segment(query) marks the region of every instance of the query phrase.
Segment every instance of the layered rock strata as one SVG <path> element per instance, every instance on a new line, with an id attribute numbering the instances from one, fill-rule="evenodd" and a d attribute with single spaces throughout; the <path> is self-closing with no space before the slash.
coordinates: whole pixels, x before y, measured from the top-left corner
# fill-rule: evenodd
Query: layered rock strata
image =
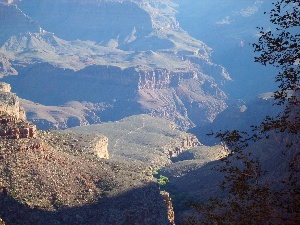
<path id="1" fill-rule="evenodd" d="M 1 120 L 0 129 L 0 138 L 14 139 L 25 138 L 31 138 L 36 136 L 36 126 L 33 124 L 25 121 L 19 120 L 13 117 L 11 117 L 4 115 L 0 115 L 0 122 Z"/>
<path id="2" fill-rule="evenodd" d="M 14 93 L 10 93 L 11 89 L 10 85 L 2 82 L 0 82 L 0 138 L 8 139 L 31 138 L 36 136 L 36 126 L 33 124 L 26 121 L 26 116 L 25 111 L 19 104 L 19 99 Z"/>
<path id="3" fill-rule="evenodd" d="M 124 0 L 124 1 L 111 0 L 95 1 L 69 1 L 59 0 L 51 3 L 45 0 L 32 0 L 28 1 L 15 1 L 11 5 L 5 4 L 1 5 L 0 16 L 6 19 L 0 25 L 0 32 L 6 35 L 0 37 L 2 68 L 0 68 L 0 77 L 5 76 L 6 81 L 12 84 L 20 97 L 48 106 L 64 105 L 70 101 L 87 102 L 95 105 L 100 104 L 105 106 L 100 110 L 90 111 L 96 115 L 89 121 L 90 115 L 77 115 L 69 120 L 59 118 L 55 121 L 45 121 L 41 114 L 33 119 L 42 126 L 49 124 L 61 128 L 68 128 L 75 125 L 97 123 L 96 117 L 101 118 L 101 122 L 116 121 L 129 116 L 144 113 L 174 121 L 180 130 L 186 130 L 192 127 L 211 122 L 217 114 L 225 109 L 227 97 L 222 87 L 230 78 L 224 67 L 213 63 L 210 57 L 212 50 L 202 42 L 191 37 L 179 25 L 176 19 L 176 4 L 169 0 L 147 1 Z M 53 112 L 54 119 L 57 112 Z M 8 76 L 15 74 L 19 76 Z"/>
<path id="4" fill-rule="evenodd" d="M 13 117 L 17 120 L 26 120 L 26 114 L 24 108 L 19 105 L 19 100 L 15 93 L 11 93 L 11 88 L 9 84 L 2 82 L 0 82 L 0 114 L 6 114 L 9 116 Z"/>

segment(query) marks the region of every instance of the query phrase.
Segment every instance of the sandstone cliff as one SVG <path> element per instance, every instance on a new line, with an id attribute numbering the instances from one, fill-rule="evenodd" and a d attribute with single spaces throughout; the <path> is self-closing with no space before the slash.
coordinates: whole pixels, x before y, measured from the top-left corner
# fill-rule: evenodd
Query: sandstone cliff
<path id="1" fill-rule="evenodd" d="M 193 126 L 211 122 L 217 114 L 226 108 L 226 94 L 219 88 L 217 83 L 211 78 L 201 72 L 175 72 L 164 69 L 146 69 L 142 70 L 133 67 L 122 70 L 118 67 L 96 66 L 92 66 L 76 72 L 56 68 L 48 64 L 41 64 L 18 69 L 23 76 L 22 80 L 17 77 L 10 78 L 4 78 L 11 82 L 16 90 L 25 98 L 43 104 L 33 104 L 27 101 L 23 101 L 22 104 L 30 114 L 28 116 L 29 120 L 47 129 L 42 123 L 50 123 L 53 128 L 66 128 L 73 126 L 92 124 L 100 121 L 115 121 L 134 114 L 146 113 L 150 115 L 167 119 L 174 122 L 178 128 L 185 130 Z M 56 105 L 60 105 L 64 108 L 55 108 Z M 70 117 L 78 118 L 68 121 Z M 48 86 L 49 81 L 54 85 Z M 33 90 L 29 93 L 27 89 Z"/>
<path id="2" fill-rule="evenodd" d="M 0 139 L 12 139 L 27 138 L 31 138 L 36 136 L 36 127 L 34 124 L 26 122 L 26 115 L 24 110 L 19 104 L 19 99 L 14 93 L 10 93 L 11 89 L 10 85 L 2 82 L 0 82 L 0 122 L 1 120 L 0 129 Z"/>
<path id="3" fill-rule="evenodd" d="M 12 117 L 16 118 L 16 120 L 26 120 L 26 115 L 24 109 L 25 108 L 20 107 L 19 100 L 17 96 L 13 93 L 9 92 L 11 91 L 11 89 L 10 85 L 6 83 L 0 82 L 0 113 L 5 114 Z"/>
<path id="4" fill-rule="evenodd" d="M 191 37 L 180 26 L 176 19 L 176 4 L 169 0 L 149 1 L 78 1 L 66 1 L 60 0 L 53 2 L 42 0 L 13 1 L 16 5 L 2 4 L 0 16 L 5 17 L 5 24 L 12 24 L 8 27 L 5 25 L 1 27 L 1 33 L 6 34 L 2 37 L 1 54 L 3 65 L 0 76 L 5 76 L 4 80 L 12 84 L 18 95 L 25 99 L 45 105 L 57 106 L 65 104 L 69 101 L 87 102 L 92 105 L 104 105 L 101 110 L 90 110 L 103 121 L 112 121 L 136 114 L 147 113 L 157 117 L 161 117 L 175 122 L 178 128 L 185 130 L 194 126 L 210 122 L 215 118 L 217 114 L 225 109 L 227 96 L 223 90 L 223 86 L 230 78 L 224 67 L 213 63 L 210 57 L 212 50 L 202 42 Z M 59 119 L 55 122 L 39 117 L 36 123 L 60 123 Z M 62 121 L 58 127 L 67 128 Z M 11 78 L 10 74 L 20 74 Z M 75 120 L 82 125 L 82 120 Z M 50 81 L 53 85 L 49 86 Z"/>

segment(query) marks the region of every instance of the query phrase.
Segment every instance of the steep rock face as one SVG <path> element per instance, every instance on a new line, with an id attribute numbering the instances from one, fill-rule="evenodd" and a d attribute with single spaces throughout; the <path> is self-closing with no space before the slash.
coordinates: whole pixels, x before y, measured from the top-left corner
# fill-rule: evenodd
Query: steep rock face
<path id="1" fill-rule="evenodd" d="M 155 116 L 166 118 L 176 123 L 178 128 L 185 130 L 194 126 L 212 121 L 218 113 L 225 109 L 227 96 L 221 88 L 230 78 L 224 67 L 214 64 L 210 58 L 211 50 L 202 42 L 191 37 L 181 29 L 176 19 L 176 5 L 169 0 L 149 1 L 68 1 L 58 0 L 52 3 L 45 1 L 29 0 L 25 1 L 14 1 L 14 6 L 5 4 L 1 7 L 13 7 L 14 12 L 9 17 L 15 27 L 16 24 L 14 17 L 23 15 L 24 30 L 17 31 L 4 28 L 5 38 L 1 50 L 9 68 L 3 69 L 0 75 L 20 74 L 14 77 L 5 77 L 4 80 L 11 83 L 15 92 L 21 97 L 41 104 L 54 106 L 63 105 L 72 100 L 90 103 L 94 105 L 105 105 L 99 110 L 91 111 L 103 121 L 118 120 L 127 116 L 143 113 L 148 113 Z M 76 117 L 61 123 L 76 125 L 88 124 Z M 39 124 L 50 124 L 54 122 L 41 117 L 36 119 Z M 34 27 L 26 27 L 26 21 Z M 121 25 L 130 19 L 126 26 Z M 2 15 L 6 16 L 6 11 L 2 11 Z M 62 128 L 68 127 L 62 124 Z M 109 25 L 110 29 L 104 27 Z"/>
<path id="2" fill-rule="evenodd" d="M 171 225 L 175 225 L 175 221 L 174 210 L 172 204 L 172 199 L 170 197 L 169 193 L 165 191 L 161 191 L 160 194 L 163 196 L 165 204 L 167 205 L 168 213 L 168 218 L 171 224 Z"/>
<path id="3" fill-rule="evenodd" d="M 0 122 L 1 120 L 0 129 L 0 139 L 12 139 L 27 138 L 31 138 L 36 136 L 36 127 L 34 124 L 26 122 L 26 115 L 24 109 L 19 105 L 19 101 L 18 97 L 14 94 L 10 92 L 11 88 L 9 84 L 0 82 Z"/>
<path id="4" fill-rule="evenodd" d="M 181 72 L 174 72 L 163 69 L 158 69 L 153 71 L 141 71 L 138 73 L 139 77 L 139 99 L 138 101 L 144 109 L 148 109 L 151 113 L 151 115 L 166 118 L 174 122 L 182 129 L 186 129 L 192 127 L 196 124 L 199 125 L 207 122 L 211 122 L 219 112 L 223 111 L 227 107 L 225 102 L 226 96 L 222 90 L 220 90 L 214 80 L 200 72 L 189 72 L 185 73 Z"/>
<path id="5" fill-rule="evenodd" d="M 36 136 L 36 126 L 33 124 L 26 122 L 22 120 L 18 120 L 14 117 L 9 117 L 6 115 L 0 115 L 0 119 L 1 123 L 0 128 L 0 139 L 12 139 L 27 138 L 31 138 Z"/>
<path id="6" fill-rule="evenodd" d="M 11 88 L 10 85 L 2 82 L 0 82 L 0 112 L 1 114 L 5 114 L 12 117 L 16 118 L 16 120 L 26 120 L 26 115 L 24 110 L 19 104 L 19 100 L 17 96 L 13 93 L 10 92 Z"/>
<path id="7" fill-rule="evenodd" d="M 272 67 L 266 67 L 253 61 L 255 55 L 252 43 L 256 43 L 259 32 L 258 27 L 263 27 L 268 29 L 270 25 L 269 16 L 263 12 L 268 12 L 272 7 L 272 1 L 263 1 L 259 0 L 247 1 L 241 1 L 229 0 L 225 2 L 221 0 L 209 1 L 211 0 L 191 0 L 187 1 L 177 0 L 172 0 L 179 5 L 177 9 L 178 10 L 177 19 L 180 23 L 181 27 L 187 31 L 192 36 L 201 40 L 213 48 L 213 52 L 212 56 L 215 62 L 226 67 L 233 81 L 223 88 L 231 99 L 242 99 L 248 101 L 260 93 L 271 91 L 277 88 L 275 84 L 273 76 L 267 74 L 275 74 L 278 72 Z"/>
<path id="8" fill-rule="evenodd" d="M 28 14 L 33 20 L 38 21 L 41 26 L 46 30 L 55 34 L 56 36 L 65 40 L 89 40 L 97 42 L 95 43 L 103 42 L 108 45 L 111 45 L 113 41 L 109 40 L 115 40 L 116 46 L 133 41 L 137 38 L 148 35 L 152 30 L 151 23 L 151 19 L 148 13 L 141 9 L 138 5 L 131 1 L 82 1 L 67 1 L 63 0 L 50 2 L 46 0 L 26 0 L 17 3 L 24 13 Z"/>
<path id="9" fill-rule="evenodd" d="M 1 31 L 0 40 L 0 45 L 2 46 L 9 37 L 16 34 L 17 33 L 28 32 L 32 32 L 32 33 L 36 32 L 40 32 L 40 28 L 37 23 L 27 16 L 15 5 L 2 3 L 0 1 L 0 33 Z"/>
<path id="10" fill-rule="evenodd" d="M 12 66 L 12 64 L 8 61 L 10 60 L 5 57 L 0 56 L 0 73 L 2 76 L 11 75 L 17 75 L 18 73 Z"/>
<path id="11" fill-rule="evenodd" d="M 82 103 L 76 106 L 79 110 L 72 106 L 68 110 L 71 115 L 65 117 L 62 113 L 54 113 L 62 109 L 52 107 L 47 109 L 41 105 L 31 104 L 24 102 L 23 106 L 26 107 L 26 111 L 34 114 L 28 114 L 28 119 L 38 124 L 43 128 L 47 128 L 47 121 L 43 122 L 45 119 L 54 124 L 52 127 L 63 128 L 68 128 L 68 125 L 75 126 L 95 123 L 99 121 L 114 121 L 133 114 L 148 113 L 154 116 L 165 118 L 175 122 L 178 128 L 185 130 L 191 127 L 212 121 L 218 113 L 226 108 L 226 95 L 218 86 L 212 78 L 200 72 L 174 72 L 165 69 L 147 70 L 137 70 L 134 68 L 129 68 L 122 71 L 118 67 L 94 66 L 88 67 L 75 73 L 67 70 L 56 69 L 49 65 L 40 65 L 29 68 L 19 69 L 20 76 L 14 77 L 7 77 L 3 79 L 12 84 L 14 88 L 23 98 L 32 100 L 47 105 L 65 104 L 70 101 L 78 101 Z M 76 123 L 71 124 L 66 121 L 72 115 L 78 118 Z M 47 117 L 43 116 L 43 111 L 52 116 Z M 56 85 L 48 86 L 49 82 Z M 52 75 L 45 80 L 44 77 Z M 34 90 L 28 93 L 28 89 Z M 53 119 L 59 117 L 62 119 Z M 93 107 L 97 105 L 101 107 Z"/>
<path id="12" fill-rule="evenodd" d="M 3 92 L 10 92 L 11 90 L 11 88 L 9 84 L 2 82 L 0 82 L 0 91 Z"/>

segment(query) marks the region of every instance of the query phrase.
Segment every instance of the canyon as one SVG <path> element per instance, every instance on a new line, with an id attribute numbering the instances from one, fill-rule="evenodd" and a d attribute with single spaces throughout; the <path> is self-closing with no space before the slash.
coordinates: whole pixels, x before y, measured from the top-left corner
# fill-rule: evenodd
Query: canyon
<path id="1" fill-rule="evenodd" d="M 0 96 L 1 130 L 15 130 L 14 134 L 1 135 L 0 144 L 0 200 L 1 218 L 7 224 L 51 224 L 55 223 L 72 224 L 88 223 L 107 224 L 176 224 L 171 195 L 159 188 L 157 179 L 153 176 L 154 169 L 172 165 L 176 160 L 183 160 L 181 155 L 193 148 L 204 148 L 195 136 L 176 129 L 176 124 L 167 120 L 147 115 L 130 116 L 119 121 L 84 126 L 80 126 L 65 130 L 38 130 L 35 125 L 26 120 L 24 109 L 20 107 L 17 95 L 11 92 L 10 84 L 0 82 Z M 217 160 L 223 150 L 217 147 L 211 152 L 200 151 L 205 162 Z M 6 99 L 5 95 L 9 97 L 13 96 L 13 102 Z M 28 129 L 28 135 L 24 136 L 22 131 Z M 16 124 L 20 127 L 17 133 Z"/>
<path id="2" fill-rule="evenodd" d="M 90 124 L 102 121 L 115 121 L 128 116 L 145 113 L 175 122 L 176 126 L 182 130 L 186 130 L 197 125 L 212 122 L 216 115 L 227 107 L 226 103 L 227 95 L 221 88 L 231 79 L 225 68 L 212 62 L 210 57 L 211 49 L 202 42 L 192 37 L 182 29 L 176 19 L 176 5 L 169 0 L 151 1 L 90 1 L 84 4 L 79 1 L 56 1 L 52 5 L 47 1 L 26 0 L 28 1 L 14 1 L 10 4 L 1 3 L 1 33 L 5 34 L 0 37 L 1 49 L 1 73 L 2 81 L 10 83 L 14 92 L 22 98 L 33 102 L 34 107 L 30 104 L 24 104 L 26 111 L 31 112 L 28 116 L 29 120 L 35 122 L 41 129 L 54 128 L 67 128 L 76 125 Z M 73 101 L 88 108 L 83 112 L 79 109 L 75 114 L 65 117 L 49 120 L 42 117 L 38 109 L 39 104 L 45 110 L 45 106 L 56 106 L 63 107 Z M 91 20 L 91 15 L 97 19 Z M 46 110 L 50 115 L 52 110 Z M 133 18 L 126 17 L 131 14 Z M 91 120 L 90 114 L 94 116 Z"/>
<path id="3" fill-rule="evenodd" d="M 209 196 L 225 197 L 217 187 L 225 176 L 216 170 L 227 157 L 229 150 L 225 144 L 208 133 L 230 130 L 243 130 L 255 135 L 252 125 L 259 125 L 265 116 L 275 117 L 284 107 L 274 107 L 274 70 L 252 64 L 254 54 L 251 45 L 259 36 L 255 26 L 268 27 L 262 11 L 268 11 L 270 2 L 261 0 L 233 1 L 179 0 L 0 0 L 0 224 L 93 224 L 139 224 L 160 225 L 179 224 L 190 215 L 195 215 L 195 211 L 187 206 L 192 202 L 206 202 Z M 274 188 L 289 170 L 288 161 L 281 152 L 285 150 L 292 156 L 300 147 L 286 148 L 283 143 L 289 137 L 284 134 L 271 132 L 267 139 L 262 138 L 245 148 L 245 152 L 261 162 L 262 170 L 267 172 L 260 177 L 262 182 L 272 181 Z M 240 161 L 232 160 L 233 165 L 241 166 Z"/>
<path id="4" fill-rule="evenodd" d="M 18 118 L 19 107 L 17 95 L 11 93 L 9 84 L 1 83 L 0 113 L 1 123 L 1 130 L 15 130 L 13 134 L 1 134 L 0 143 L 0 220 L 2 224 L 54 224 L 58 223 L 69 224 L 146 224 L 170 224 L 174 219 L 171 200 L 167 192 L 160 192 L 156 179 L 152 176 L 152 169 L 149 164 L 110 158 L 108 151 L 108 138 L 98 133 L 86 134 L 75 133 L 71 131 L 44 131 L 36 130 L 34 125 L 24 118 Z M 27 125 L 29 129 L 29 135 L 23 136 L 22 129 L 26 129 Z M 8 101 L 3 95 L 12 96 L 14 101 Z M 18 134 L 16 125 L 20 126 Z"/>

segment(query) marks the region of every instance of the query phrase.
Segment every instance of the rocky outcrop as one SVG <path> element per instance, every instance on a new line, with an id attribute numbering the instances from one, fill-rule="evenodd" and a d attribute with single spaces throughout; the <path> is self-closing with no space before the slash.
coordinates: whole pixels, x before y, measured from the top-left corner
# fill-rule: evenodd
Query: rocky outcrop
<path id="1" fill-rule="evenodd" d="M 108 143 L 108 139 L 107 137 L 103 137 L 103 138 L 97 141 L 95 145 L 95 153 L 99 158 L 103 158 L 108 159 L 109 157 L 108 150 L 107 152 Z"/>
<path id="2" fill-rule="evenodd" d="M 225 101 L 227 97 L 225 93 L 218 87 L 215 80 L 200 71 L 195 71 L 191 72 L 187 71 L 183 72 L 176 72 L 165 69 L 156 69 L 152 70 L 138 71 L 137 74 L 139 78 L 138 89 L 139 87 L 139 97 L 138 101 L 141 105 L 143 109 L 147 109 L 151 115 L 168 119 L 175 122 L 178 128 L 185 130 L 194 126 L 213 121 L 217 114 L 222 111 L 227 107 Z M 226 79 L 225 74 L 223 79 Z"/>
<path id="3" fill-rule="evenodd" d="M 0 92 L 11 92 L 11 88 L 9 84 L 2 82 L 0 82 Z"/>
<path id="4" fill-rule="evenodd" d="M 165 204 L 166 204 L 168 213 L 168 218 L 171 224 L 171 225 L 175 225 L 175 218 L 174 211 L 172 203 L 172 199 L 170 197 L 169 193 L 165 191 L 160 191 L 160 194 L 163 196 Z"/>
<path id="5" fill-rule="evenodd" d="M 174 139 L 174 141 L 173 142 L 168 144 L 163 147 L 166 153 L 167 151 L 170 159 L 175 158 L 182 153 L 187 150 L 197 146 L 201 145 L 196 136 L 193 135 L 188 133 L 185 133 L 184 135 L 183 133 L 179 139 Z"/>
<path id="6" fill-rule="evenodd" d="M 12 139 L 27 138 L 31 138 L 36 136 L 36 126 L 33 124 L 22 120 L 18 120 L 14 117 L 10 117 L 5 115 L 0 115 L 0 122 L 1 120 L 0 129 L 0 138 Z"/>
<path id="7" fill-rule="evenodd" d="M 0 123 L 1 121 L 0 128 L 0 138 L 11 139 L 27 138 L 31 138 L 36 136 L 36 126 L 33 124 L 26 121 L 25 110 L 19 106 L 19 99 L 15 94 L 11 93 L 11 89 L 10 85 L 6 83 L 0 82 Z"/>
<path id="8" fill-rule="evenodd" d="M 6 114 L 15 118 L 18 120 L 23 120 L 27 118 L 25 117 L 24 119 L 24 110 L 20 108 L 19 103 L 18 97 L 13 93 L 5 92 L 0 92 L 0 112 L 2 113 L 6 113 Z"/>
<path id="9" fill-rule="evenodd" d="M 26 116 L 25 111 L 19 104 L 19 100 L 17 96 L 13 93 L 10 92 L 11 88 L 9 84 L 1 82 L 0 83 L 0 114 L 4 114 L 13 117 L 17 120 L 26 120 Z"/>
<path id="10" fill-rule="evenodd" d="M 139 71 L 137 75 L 138 75 L 139 78 L 138 87 L 139 90 L 146 89 L 152 89 L 150 90 L 159 89 L 164 89 L 170 87 L 170 85 L 172 78 L 175 75 L 170 71 L 169 71 L 166 69 L 158 69 L 154 70 L 149 70 Z M 179 80 L 180 78 L 181 77 L 177 78 Z"/>

